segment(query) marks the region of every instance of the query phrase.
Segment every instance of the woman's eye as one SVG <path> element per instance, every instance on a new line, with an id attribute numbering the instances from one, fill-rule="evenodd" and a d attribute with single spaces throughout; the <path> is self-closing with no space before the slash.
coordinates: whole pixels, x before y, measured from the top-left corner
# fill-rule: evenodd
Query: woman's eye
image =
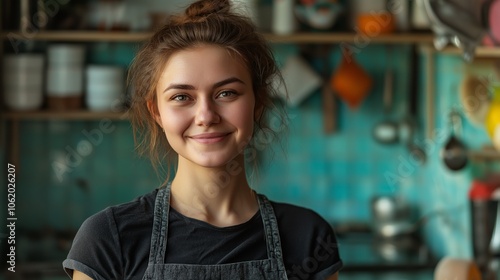
<path id="1" fill-rule="evenodd" d="M 176 101 L 188 101 L 189 99 L 190 98 L 186 95 L 177 95 L 173 97 L 172 96 L 171 100 Z"/>
<path id="2" fill-rule="evenodd" d="M 219 93 L 218 97 L 224 98 L 226 97 L 230 97 L 234 95 L 236 95 L 236 93 L 232 91 L 221 91 L 223 92 Z"/>

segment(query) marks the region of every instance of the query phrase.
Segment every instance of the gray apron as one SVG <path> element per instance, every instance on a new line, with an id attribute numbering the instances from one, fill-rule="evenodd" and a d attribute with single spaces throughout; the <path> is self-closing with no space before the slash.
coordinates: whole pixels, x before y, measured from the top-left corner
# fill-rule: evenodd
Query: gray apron
<path id="1" fill-rule="evenodd" d="M 178 264 L 164 263 L 167 245 L 168 233 L 168 222 L 170 206 L 170 183 L 166 187 L 160 188 L 156 196 L 151 244 L 149 259 L 147 268 L 143 280 L 164 280 L 168 279 L 179 280 L 198 279 L 196 280 L 209 279 L 234 280 L 238 279 L 259 280 L 282 280 L 287 279 L 286 272 L 283 260 L 277 221 L 274 211 L 270 203 L 264 195 L 258 195 L 258 199 L 259 207 L 263 222 L 266 240 L 268 258 L 263 260 L 256 260 L 225 264 L 209 265 L 185 264 Z"/>

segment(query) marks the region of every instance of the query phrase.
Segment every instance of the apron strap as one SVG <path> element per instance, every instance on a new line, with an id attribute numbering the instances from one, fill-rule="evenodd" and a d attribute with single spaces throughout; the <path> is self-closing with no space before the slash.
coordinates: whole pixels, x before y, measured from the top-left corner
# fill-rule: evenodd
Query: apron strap
<path id="1" fill-rule="evenodd" d="M 152 233 L 150 251 L 148 264 L 160 264 L 164 263 L 167 244 L 168 223 L 169 211 L 170 207 L 169 203 L 170 199 L 170 183 L 165 187 L 159 188 L 155 201 L 154 210 L 153 226 Z"/>
<path id="2" fill-rule="evenodd" d="M 272 206 L 266 196 L 259 194 L 258 197 L 259 206 L 264 226 L 264 230 L 266 237 L 267 250 L 269 258 L 278 260 L 279 270 L 285 271 L 281 243 L 280 239 L 277 219 Z"/>

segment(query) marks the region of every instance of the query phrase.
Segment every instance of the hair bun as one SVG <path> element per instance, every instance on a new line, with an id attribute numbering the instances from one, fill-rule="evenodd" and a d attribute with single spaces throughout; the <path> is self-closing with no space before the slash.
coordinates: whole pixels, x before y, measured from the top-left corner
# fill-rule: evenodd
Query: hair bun
<path id="1" fill-rule="evenodd" d="M 229 13 L 231 4 L 229 0 L 201 0 L 195 2 L 188 7 L 185 12 L 186 17 L 193 20 L 203 18 L 211 14 L 216 13 Z"/>

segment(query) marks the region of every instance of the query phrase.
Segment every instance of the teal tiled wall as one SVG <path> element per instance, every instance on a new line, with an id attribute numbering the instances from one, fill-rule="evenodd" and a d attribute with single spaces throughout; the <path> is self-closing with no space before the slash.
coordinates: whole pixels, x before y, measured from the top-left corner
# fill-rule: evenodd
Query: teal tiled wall
<path id="1" fill-rule="evenodd" d="M 407 112 L 408 86 L 408 59 L 409 48 L 404 46 L 394 47 L 389 51 L 383 46 L 368 46 L 356 58 L 375 80 L 375 87 L 358 110 L 350 110 L 343 103 L 338 106 L 338 133 L 325 135 L 322 129 L 321 98 L 319 92 L 313 93 L 299 108 L 289 108 L 289 132 L 284 143 L 284 153 L 276 146 L 273 160 L 268 162 L 253 181 L 257 190 L 268 195 L 272 199 L 301 205 L 315 210 L 333 223 L 349 221 L 370 222 L 370 199 L 376 194 L 392 194 L 404 197 L 418 206 L 419 216 L 441 208 L 446 212 L 445 216 L 433 218 L 424 228 L 426 239 L 438 255 L 470 256 L 469 218 L 466 195 L 471 178 L 470 165 L 465 171 L 450 173 L 439 160 L 439 151 L 446 139 L 436 139 L 435 149 L 429 154 L 427 163 L 422 166 L 412 160 L 404 145 L 383 146 L 375 142 L 371 134 L 374 125 L 385 118 L 382 109 L 382 87 L 385 68 L 390 60 L 396 76 L 394 108 L 391 119 L 402 119 Z M 63 229 L 77 228 L 86 217 L 107 206 L 129 200 L 158 186 L 160 181 L 146 160 L 135 155 L 130 124 L 126 121 L 112 121 L 113 131 L 102 135 L 102 139 L 95 145 L 86 135 L 99 128 L 99 121 L 30 121 L 23 123 L 21 131 L 21 169 L 19 173 L 18 186 L 20 226 L 29 229 L 48 227 Z M 436 128 L 449 133 L 446 122 L 448 109 L 459 104 L 457 89 L 462 73 L 463 61 L 458 57 L 440 55 L 436 61 Z M 91 56 L 90 62 L 111 62 L 124 65 L 130 60 L 134 47 L 126 46 L 98 45 L 99 55 Z M 489 142 L 483 128 L 477 128 L 464 122 L 464 141 L 474 148 Z M 73 163 L 64 173 L 55 163 L 62 161 L 77 148 L 85 154 L 78 163 L 75 158 L 66 159 Z M 277 61 L 297 52 L 296 47 L 276 47 Z M 340 58 L 339 48 L 333 47 L 330 58 L 332 72 Z M 424 81 L 420 80 L 419 105 L 424 104 Z M 387 180 L 387 174 L 403 175 L 395 182 Z M 422 124 L 424 108 L 420 107 L 419 123 Z M 421 129 L 418 136 L 422 141 L 424 136 Z"/>
<path id="2" fill-rule="evenodd" d="M 331 136 L 322 134 L 321 97 L 316 93 L 299 108 L 290 111 L 295 118 L 291 122 L 286 157 L 276 158 L 262 179 L 261 191 L 268 194 L 273 199 L 291 202 L 312 208 L 334 223 L 349 221 L 370 221 L 370 199 L 376 194 L 390 194 L 403 197 L 415 204 L 418 217 L 437 211 L 444 214 L 431 216 L 423 228 L 425 239 L 437 256 L 449 255 L 466 258 L 472 257 L 469 207 L 467 195 L 470 182 L 476 175 L 473 170 L 495 169 L 491 163 L 470 162 L 464 170 L 457 172 L 448 171 L 440 158 L 440 151 L 449 137 L 448 113 L 453 108 L 463 113 L 458 91 L 465 64 L 459 56 L 445 55 L 435 55 L 435 62 L 435 128 L 441 137 L 426 139 L 423 132 L 425 95 L 425 79 L 419 80 L 419 116 L 420 130 L 417 137 L 418 142 L 433 141 L 426 147 L 427 161 L 424 165 L 414 160 L 403 145 L 383 146 L 375 142 L 371 135 L 372 126 L 383 118 L 381 99 L 381 84 L 386 52 L 377 47 L 369 47 L 359 57 L 359 61 L 375 77 L 376 87 L 358 111 L 349 110 L 343 103 L 340 108 L 340 132 Z M 397 82 L 395 86 L 396 102 L 396 112 L 392 115 L 403 118 L 406 107 L 408 75 L 407 64 L 402 57 L 408 51 L 404 49 L 394 50 Z M 462 139 L 470 149 L 478 149 L 483 145 L 490 143 L 484 128 L 473 126 L 463 117 L 463 128 Z M 398 175 L 399 180 L 395 183 L 387 178 L 388 173 Z M 425 61 L 421 58 L 422 67 Z M 421 77 L 425 77 L 422 69 Z"/>

